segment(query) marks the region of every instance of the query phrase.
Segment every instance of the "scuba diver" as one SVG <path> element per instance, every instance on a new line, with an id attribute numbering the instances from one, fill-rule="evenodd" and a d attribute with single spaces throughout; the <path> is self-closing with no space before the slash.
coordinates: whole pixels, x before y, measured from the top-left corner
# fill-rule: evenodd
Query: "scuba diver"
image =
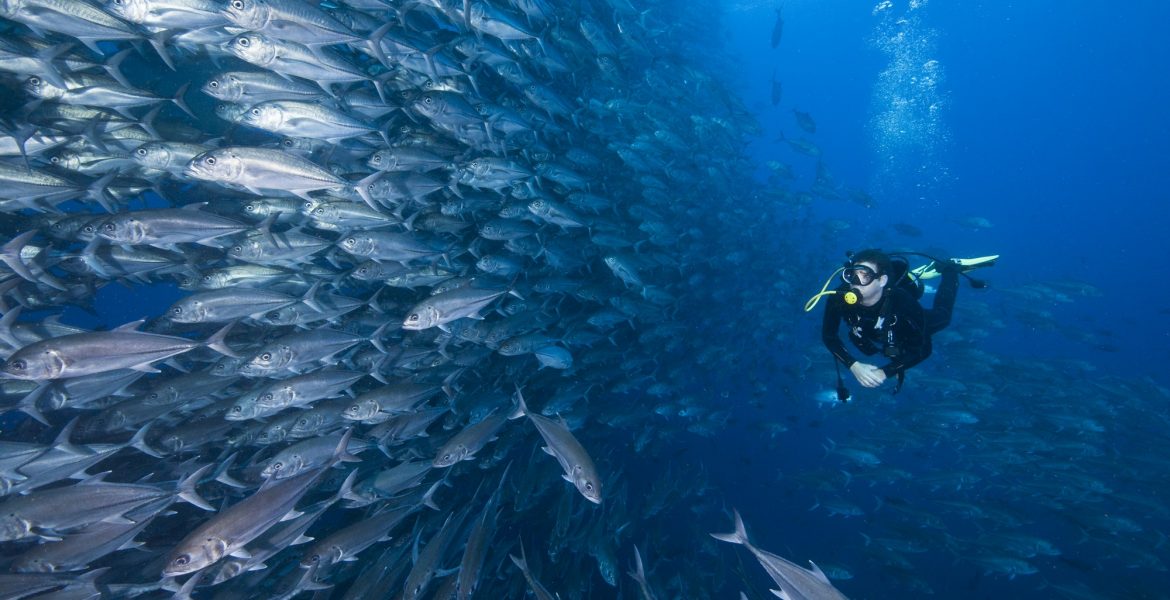
<path id="1" fill-rule="evenodd" d="M 931 335 L 945 328 L 950 323 L 961 275 L 967 277 L 974 288 L 985 288 L 986 284 L 967 275 L 966 271 L 993 265 L 999 255 L 970 259 L 942 260 L 916 253 L 887 254 L 878 249 L 870 249 L 847 254 L 849 261 L 829 278 L 821 292 L 812 298 L 804 309 L 809 312 L 823 295 L 834 295 L 826 303 L 822 331 L 823 342 L 833 356 L 837 370 L 837 396 L 840 401 L 849 400 L 849 393 L 840 375 L 840 366 L 844 364 L 863 387 L 876 388 L 892 377 L 898 379 L 892 393 L 900 392 L 906 371 L 926 359 L 932 352 Z M 849 340 L 867 357 L 880 353 L 890 362 L 882 366 L 856 360 L 837 334 L 842 320 L 849 327 Z M 921 280 L 942 276 L 931 310 L 924 310 L 919 301 L 924 292 Z M 926 257 L 933 262 L 911 270 L 906 258 L 908 254 Z M 826 291 L 838 271 L 845 282 L 833 291 Z"/>

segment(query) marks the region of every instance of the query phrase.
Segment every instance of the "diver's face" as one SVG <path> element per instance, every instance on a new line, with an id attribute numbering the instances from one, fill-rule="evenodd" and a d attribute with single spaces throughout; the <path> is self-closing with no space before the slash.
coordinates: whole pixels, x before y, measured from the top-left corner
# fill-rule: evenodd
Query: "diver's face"
<path id="1" fill-rule="evenodd" d="M 862 297 L 861 305 L 871 306 L 882 297 L 883 290 L 888 280 L 888 276 L 884 274 L 877 276 L 877 265 L 870 262 L 857 263 L 850 271 L 850 281 L 861 291 Z"/>

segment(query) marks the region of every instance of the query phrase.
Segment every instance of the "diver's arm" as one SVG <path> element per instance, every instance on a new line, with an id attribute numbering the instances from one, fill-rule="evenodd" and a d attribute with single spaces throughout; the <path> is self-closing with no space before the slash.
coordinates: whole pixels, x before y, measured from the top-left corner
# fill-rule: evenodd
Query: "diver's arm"
<path id="1" fill-rule="evenodd" d="M 931 339 L 925 332 L 925 312 L 919 302 L 907 294 L 903 293 L 890 298 L 898 302 L 893 311 L 898 320 L 894 326 L 894 332 L 900 352 L 890 363 L 881 368 L 887 377 L 891 377 L 922 362 L 932 353 Z"/>
<path id="2" fill-rule="evenodd" d="M 842 318 L 839 305 L 831 298 L 826 303 L 823 319 L 822 338 L 824 344 L 837 361 L 847 367 L 851 367 L 856 361 L 847 350 L 838 333 L 840 323 Z"/>

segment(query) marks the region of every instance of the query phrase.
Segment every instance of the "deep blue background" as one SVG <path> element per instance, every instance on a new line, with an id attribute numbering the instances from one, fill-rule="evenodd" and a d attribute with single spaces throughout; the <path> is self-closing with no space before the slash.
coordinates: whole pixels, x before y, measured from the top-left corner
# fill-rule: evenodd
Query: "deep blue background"
<path id="1" fill-rule="evenodd" d="M 1154 1 L 1124 3 L 931 1 L 908 13 L 906 1 L 896 1 L 888 14 L 917 17 L 916 32 L 933 32 L 927 58 L 938 60 L 944 72 L 941 124 L 950 137 L 935 156 L 936 184 L 916 188 L 926 177 L 908 164 L 891 166 L 877 151 L 875 88 L 890 59 L 872 42 L 886 17 L 872 13 L 876 2 L 790 0 L 784 3 L 785 37 L 777 50 L 768 44 L 776 9 L 774 3 L 739 3 L 729 16 L 727 42 L 736 60 L 735 84 L 766 132 L 752 149 L 757 160 L 788 162 L 801 177 L 795 188 L 808 188 L 816 162 L 773 140 L 781 133 L 801 137 L 790 109 L 810 111 L 819 125 L 814 139 L 838 184 L 873 193 L 877 206 L 868 209 L 847 200 L 818 199 L 811 209 L 813 231 L 797 229 L 798 209 L 793 209 L 794 229 L 777 233 L 799 239 L 807 251 L 790 258 L 803 266 L 820 263 L 822 272 L 805 274 L 797 284 L 814 293 L 847 250 L 871 246 L 929 249 L 955 256 L 1003 255 L 999 265 L 985 274 L 994 287 L 986 292 L 960 291 L 958 313 L 972 301 L 989 305 L 1006 323 L 978 341 L 979 349 L 1007 357 L 1078 360 L 1098 370 L 1052 381 L 1053 386 L 1085 386 L 1087 380 L 1113 375 L 1170 385 L 1170 279 L 1166 275 L 1170 187 L 1170 49 L 1164 31 L 1170 19 L 1170 3 Z M 718 478 L 730 504 L 739 507 L 760 546 L 799 562 L 857 556 L 863 534 L 884 519 L 878 513 L 850 520 L 811 511 L 799 475 L 826 465 L 824 441 L 881 434 L 864 430 L 871 410 L 901 409 L 912 415 L 915 403 L 932 401 L 930 392 L 913 386 L 883 408 L 852 407 L 844 414 L 809 400 L 817 392 L 831 388 L 831 380 L 793 382 L 798 399 L 777 396 L 768 416 L 794 425 L 779 444 L 740 435 L 741 446 L 708 448 L 731 465 Z M 1061 561 L 1039 561 L 1041 574 L 1022 577 L 986 576 L 942 547 L 914 557 L 916 574 L 929 580 L 939 598 L 1061 597 L 1046 584 L 1089 581 L 1098 592 L 1115 588 L 1116 566 L 1088 576 L 1063 560 L 1086 560 L 1076 527 L 1058 519 L 1031 523 L 1028 533 L 1052 539 L 1065 551 Z M 911 597 L 880 565 L 856 561 L 846 565 L 857 577 L 838 585 L 853 598 Z M 934 455 L 882 458 L 923 472 L 944 467 L 960 448 L 941 439 Z M 1165 572 L 1134 570 L 1120 573 L 1146 598 L 1164 598 L 1170 582 Z M 800 320 L 797 352 L 819 353 L 820 312 Z M 939 352 L 920 370 L 963 379 L 964 367 Z M 876 495 L 854 484 L 849 497 L 874 511 Z M 774 70 L 785 88 L 780 106 L 770 105 L 770 80 Z M 1062 299 L 1043 291 L 1083 284 L 1088 293 Z M 891 227 L 902 222 L 922 229 L 921 237 L 898 236 Z M 960 221 L 972 215 L 988 219 L 994 227 L 974 230 Z M 836 233 L 816 225 L 833 218 L 850 226 Z M 1023 312 L 1048 313 L 1043 327 L 1021 316 Z M 1119 454 L 1148 451 L 1119 444 L 1108 449 Z M 949 522 L 952 534 L 967 535 L 960 522 Z M 792 347 L 776 347 L 776 354 L 792 353 Z"/>
<path id="2" fill-rule="evenodd" d="M 854 227 L 827 251 L 826 268 L 831 268 L 844 250 L 883 242 L 892 223 L 911 223 L 924 231 L 922 238 L 897 240 L 901 243 L 940 249 L 954 256 L 1004 255 L 993 280 L 999 288 L 1073 279 L 1094 285 L 1103 295 L 1045 306 L 1067 327 L 1109 331 L 1117 351 L 1078 356 L 1086 349 L 1016 329 L 1019 339 L 990 340 L 1030 351 L 1061 352 L 1134 375 L 1150 374 L 1165 382 L 1162 366 L 1170 356 L 1170 286 L 1162 268 L 1169 248 L 1163 228 L 1170 215 L 1170 50 L 1163 28 L 1170 19 L 1170 3 L 1151 1 L 1111 4 L 1054 2 L 930 2 L 911 12 L 905 2 L 895 2 L 892 14 L 917 16 L 920 28 L 936 32 L 932 57 L 945 71 L 946 104 L 942 117 L 951 138 L 940 161 L 952 176 L 930 193 L 879 195 L 874 177 L 883 169 L 868 122 L 874 113 L 873 88 L 888 60 L 871 41 L 882 19 L 871 12 L 877 2 L 829 1 L 786 1 L 784 39 L 775 51 L 769 45 L 775 7 L 762 3 L 741 4 L 729 14 L 727 42 L 741 67 L 736 84 L 768 133 L 753 149 L 760 160 L 783 159 L 807 176 L 815 162 L 771 141 L 781 129 L 791 137 L 799 134 L 789 109 L 810 110 L 819 125 L 814 138 L 838 183 L 867 189 L 877 197 L 877 209 L 867 210 L 853 203 L 822 201 L 815 207 L 818 215 L 853 220 Z M 779 107 L 770 106 L 770 78 L 774 68 L 785 89 Z M 987 217 L 995 227 L 972 231 L 955 221 L 966 216 Z M 917 176 L 906 167 L 902 182 L 913 182 Z"/>

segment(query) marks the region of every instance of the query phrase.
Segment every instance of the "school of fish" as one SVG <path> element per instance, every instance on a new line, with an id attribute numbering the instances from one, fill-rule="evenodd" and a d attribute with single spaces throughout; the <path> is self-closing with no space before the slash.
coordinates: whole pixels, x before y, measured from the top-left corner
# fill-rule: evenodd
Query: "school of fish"
<path id="1" fill-rule="evenodd" d="M 525 587 L 550 598 L 528 566 L 538 563 L 566 597 L 608 596 L 620 585 L 619 550 L 627 553 L 643 502 L 623 479 L 624 459 L 609 449 L 617 438 L 649 457 L 666 430 L 644 426 L 654 412 L 628 410 L 630 393 L 651 387 L 660 398 L 686 386 L 685 355 L 704 349 L 675 316 L 691 308 L 686 289 L 733 265 L 718 258 L 721 239 L 752 218 L 742 210 L 710 219 L 718 204 L 746 193 L 752 165 L 742 157 L 744 141 L 757 128 L 748 112 L 710 71 L 714 62 L 697 40 L 716 8 L 706 2 L 680 9 L 656 0 L 414 2 L 271 0 L 24 0 L 0 3 L 0 65 L 5 82 L 0 165 L 2 340 L 5 409 L 25 416 L 5 432 L 0 475 L 7 574 L 0 575 L 0 597 L 294 597 L 520 597 Z M 63 307 L 88 309 L 110 283 L 172 296 L 170 309 L 88 331 L 57 321 Z M 703 419 L 678 418 L 674 428 L 713 432 L 728 418 L 714 410 Z"/>

